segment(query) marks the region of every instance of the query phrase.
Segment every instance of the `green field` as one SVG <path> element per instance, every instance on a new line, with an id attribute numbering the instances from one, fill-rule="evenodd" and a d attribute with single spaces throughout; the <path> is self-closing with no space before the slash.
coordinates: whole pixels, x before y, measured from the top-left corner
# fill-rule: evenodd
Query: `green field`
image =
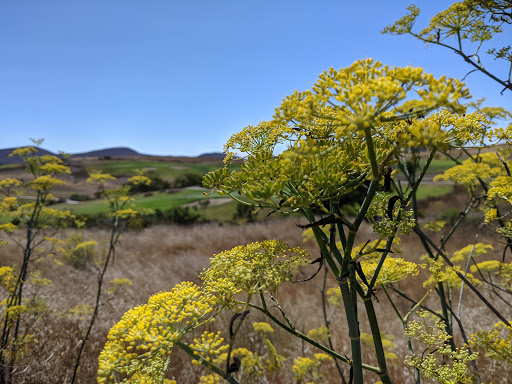
<path id="1" fill-rule="evenodd" d="M 183 205 L 192 202 L 208 198 L 211 199 L 222 197 L 219 195 L 213 194 L 209 197 L 205 196 L 203 193 L 205 189 L 185 189 L 175 193 L 156 193 L 151 196 L 135 196 L 135 201 L 133 202 L 137 208 L 156 209 L 165 210 Z M 109 207 L 107 201 L 103 200 L 94 200 L 90 201 L 80 202 L 76 204 L 60 204 L 53 206 L 56 208 L 69 210 L 75 214 L 96 214 L 102 212 L 107 212 Z"/>
<path id="2" fill-rule="evenodd" d="M 128 176 L 134 175 L 136 170 L 144 170 L 155 174 L 164 179 L 173 179 L 184 174 L 191 173 L 203 175 L 224 166 L 222 161 L 215 162 L 195 163 L 165 162 L 149 161 L 115 160 L 94 160 L 86 164 L 86 170 L 89 172 L 93 170 L 99 170 L 117 177 Z M 240 169 L 240 164 L 230 164 L 229 169 Z"/>
<path id="3" fill-rule="evenodd" d="M 437 197 L 443 196 L 452 192 L 453 190 L 453 185 L 449 185 L 443 184 L 444 185 L 428 184 L 424 184 L 419 187 L 417 194 L 417 199 L 421 201 L 428 198 Z"/>
<path id="4" fill-rule="evenodd" d="M 434 159 L 430 165 L 429 170 L 428 168 L 427 174 L 432 174 L 437 175 L 454 166 L 458 164 L 453 161 L 449 159 L 445 158 L 443 159 Z M 419 162 L 422 167 L 425 165 L 426 161 L 427 160 L 423 159 Z"/>

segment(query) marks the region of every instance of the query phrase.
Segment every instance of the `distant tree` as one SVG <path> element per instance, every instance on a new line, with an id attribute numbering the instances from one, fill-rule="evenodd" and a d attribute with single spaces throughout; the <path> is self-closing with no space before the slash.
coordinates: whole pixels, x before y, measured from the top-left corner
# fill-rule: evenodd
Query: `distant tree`
<path id="1" fill-rule="evenodd" d="M 197 186 L 202 184 L 202 180 L 203 176 L 199 174 L 189 172 L 184 174 L 177 177 L 174 181 L 172 185 L 175 188 L 182 188 L 192 186 Z"/>

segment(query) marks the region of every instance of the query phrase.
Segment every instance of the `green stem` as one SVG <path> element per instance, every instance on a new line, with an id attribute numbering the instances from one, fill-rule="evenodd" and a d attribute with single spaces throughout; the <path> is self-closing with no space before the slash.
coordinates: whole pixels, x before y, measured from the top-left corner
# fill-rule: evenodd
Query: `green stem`
<path id="1" fill-rule="evenodd" d="M 231 355 L 233 348 L 235 338 L 240 329 L 245 318 L 245 316 L 242 316 L 235 330 L 230 336 L 230 341 L 228 350 L 227 354 L 226 365 L 226 372 L 229 370 Z M 247 301 L 245 304 L 244 312 L 247 308 L 250 302 L 252 295 L 250 294 L 249 293 Z M 231 376 L 230 373 L 229 376 Z"/>
<path id="2" fill-rule="evenodd" d="M 369 127 L 365 127 L 363 128 L 367 147 L 368 157 L 369 157 L 372 173 L 372 179 L 374 180 L 379 179 L 379 168 L 377 162 L 377 158 L 374 147 L 373 140 L 371 133 L 371 128 Z"/>
<path id="3" fill-rule="evenodd" d="M 329 331 L 328 340 L 329 346 L 332 351 L 334 348 L 330 331 L 330 320 L 327 314 L 327 305 L 326 294 L 327 281 L 328 269 L 325 267 L 324 272 L 323 285 L 321 289 L 322 306 L 324 321 L 326 327 Z M 346 384 L 346 382 L 343 371 L 337 359 L 335 359 L 335 364 L 343 384 Z"/>
<path id="4" fill-rule="evenodd" d="M 422 170 L 419 177 L 418 178 L 414 183 L 411 190 L 410 190 L 408 195 L 405 200 L 407 204 L 414 196 L 415 199 L 417 190 L 423 179 L 430 165 L 434 158 L 436 152 L 436 148 L 433 148 L 425 165 Z"/>
<path id="5" fill-rule="evenodd" d="M 162 374 L 160 378 L 159 384 L 164 384 L 165 378 L 165 373 L 166 373 L 171 360 L 171 357 L 170 352 L 167 357 L 166 361 L 164 365 L 164 369 L 162 370 Z"/>
<path id="6" fill-rule="evenodd" d="M 98 278 L 98 286 L 96 294 L 96 298 L 94 310 L 90 320 L 88 328 L 80 347 L 75 363 L 71 384 L 75 383 L 83 351 L 91 333 L 93 327 L 96 319 L 99 312 L 102 289 L 104 278 L 111 258 L 112 258 L 115 251 L 115 247 L 116 243 L 119 238 L 119 233 L 116 237 L 117 230 L 118 232 L 119 217 L 115 216 L 113 219 L 112 228 L 109 246 L 109 250 L 102 269 L 100 274 Z"/>
<path id="7" fill-rule="evenodd" d="M 355 384 L 363 384 L 362 359 L 359 324 L 355 304 L 353 301 L 353 297 L 348 282 L 350 274 L 354 274 L 353 266 L 344 275 L 339 278 L 339 282 L 340 290 L 342 295 L 345 312 L 349 329 L 349 336 L 351 341 L 352 361 L 352 365 Z"/>
<path id="8" fill-rule="evenodd" d="M 221 369 L 214 364 L 208 361 L 200 355 L 194 354 L 194 350 L 190 346 L 184 342 L 180 340 L 175 344 L 190 356 L 190 357 L 199 362 L 213 372 L 220 376 L 229 383 L 234 384 L 239 384 L 239 382 L 236 378 L 231 375 L 227 376 L 226 372 Z"/>
<path id="9" fill-rule="evenodd" d="M 335 262 L 332 258 L 330 253 L 324 240 L 322 235 L 324 235 L 321 229 L 317 226 L 313 226 L 312 228 L 316 241 L 320 248 L 324 258 L 335 275 L 338 276 L 340 272 L 338 267 Z M 314 216 L 310 208 L 303 208 L 303 212 L 306 218 L 312 223 L 315 221 Z"/>
<path id="10" fill-rule="evenodd" d="M 368 291 L 368 293 L 363 299 L 369 322 L 371 329 L 378 365 L 380 370 L 379 375 L 381 379 L 383 384 L 391 384 L 392 381 L 389 375 L 386 363 L 384 348 L 383 348 L 379 326 L 372 300 L 371 291 Z"/>
<path id="11" fill-rule="evenodd" d="M 474 285 L 469 282 L 463 274 L 454 269 L 459 278 L 461 278 L 465 283 L 478 297 L 503 323 L 509 327 L 512 327 L 508 320 L 479 292 Z M 417 226 L 413 229 L 423 241 L 428 242 L 429 245 L 433 247 L 435 251 L 439 254 L 448 265 L 453 268 L 454 266 L 450 260 L 421 230 Z"/>
<path id="12" fill-rule="evenodd" d="M 291 328 L 282 322 L 274 316 L 267 310 L 259 307 L 253 304 L 249 304 L 249 307 L 253 308 L 260 311 L 264 314 L 276 324 L 291 334 L 303 340 L 309 344 L 319 349 L 334 358 L 344 362 L 352 366 L 352 361 L 346 357 L 321 344 L 310 338 L 303 333 L 297 330 Z M 379 373 L 379 368 L 377 367 L 366 364 L 362 364 L 362 368 L 375 373 Z"/>
<path id="13" fill-rule="evenodd" d="M 420 304 L 428 295 L 431 291 L 428 292 L 420 302 L 415 305 L 409 312 L 405 317 L 402 316 L 396 307 L 387 290 L 383 284 L 382 288 L 384 292 L 395 312 L 399 318 L 402 324 L 408 347 L 410 357 L 413 358 L 414 356 L 414 352 L 411 340 L 407 333 L 407 320 L 408 316 L 416 310 Z M 414 366 L 415 378 L 415 383 L 420 384 L 420 372 L 418 368 Z"/>

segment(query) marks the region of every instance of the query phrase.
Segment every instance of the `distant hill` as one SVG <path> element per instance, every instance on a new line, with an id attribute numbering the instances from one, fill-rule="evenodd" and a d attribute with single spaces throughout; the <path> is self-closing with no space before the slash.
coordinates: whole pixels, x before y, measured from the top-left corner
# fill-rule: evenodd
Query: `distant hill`
<path id="1" fill-rule="evenodd" d="M 0 165 L 14 164 L 23 162 L 19 156 L 17 156 L 9 157 L 9 155 L 16 149 L 20 147 L 14 147 L 16 148 L 12 148 L 0 149 Z M 47 150 L 40 148 L 38 148 L 38 154 L 41 155 L 57 155 Z"/>
<path id="2" fill-rule="evenodd" d="M 72 157 L 102 157 L 107 156 L 112 157 L 121 156 L 125 157 L 136 156 L 142 156 L 138 152 L 126 147 L 114 147 L 112 148 L 108 148 L 86 152 L 80 153 L 72 154 Z M 0 165 L 14 164 L 22 162 L 21 158 L 17 156 L 9 157 L 9 155 L 17 148 L 9 148 L 5 149 L 0 149 Z M 38 155 L 53 155 L 58 156 L 60 155 L 42 148 L 38 148 Z"/>
<path id="3" fill-rule="evenodd" d="M 210 153 L 205 153 L 198 156 L 199 158 L 203 158 L 216 159 L 216 158 L 220 159 L 224 159 L 225 155 L 224 153 L 217 152 L 214 152 Z"/>
<path id="4" fill-rule="evenodd" d="M 93 157 L 114 156 L 122 156 L 126 157 L 133 156 L 141 156 L 141 154 L 136 151 L 131 149 L 127 147 L 115 147 L 111 148 L 108 148 L 97 150 L 87 152 L 72 154 L 73 157 Z"/>

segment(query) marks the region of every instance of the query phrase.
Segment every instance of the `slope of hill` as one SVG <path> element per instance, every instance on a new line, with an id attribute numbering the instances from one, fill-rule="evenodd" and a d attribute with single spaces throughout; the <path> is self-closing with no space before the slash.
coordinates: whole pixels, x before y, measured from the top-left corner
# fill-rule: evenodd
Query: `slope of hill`
<path id="1" fill-rule="evenodd" d="M 123 156 L 127 157 L 132 156 L 141 156 L 141 154 L 134 150 L 130 148 L 126 147 L 114 147 L 112 148 L 108 148 L 96 150 L 80 153 L 76 153 L 71 156 L 76 157 L 91 157 L 112 156 Z"/>
<path id="2" fill-rule="evenodd" d="M 218 152 L 213 152 L 211 153 L 205 153 L 198 156 L 200 158 L 218 159 L 224 159 L 225 155 L 224 153 Z"/>
<path id="3" fill-rule="evenodd" d="M 121 156 L 126 157 L 143 156 L 136 151 L 126 147 L 113 147 L 103 149 L 80 153 L 72 154 L 72 157 L 103 157 L 107 156 L 114 157 L 119 157 Z M 17 156 L 9 157 L 9 155 L 17 148 L 9 148 L 5 149 L 0 149 L 0 166 L 3 165 L 21 163 L 21 159 Z M 42 148 L 38 148 L 38 155 L 54 155 L 58 156 L 60 155 Z"/>
<path id="4" fill-rule="evenodd" d="M 3 165 L 20 163 L 22 162 L 21 158 L 17 156 L 9 157 L 9 156 L 14 150 L 18 148 L 19 147 L 14 147 L 16 148 L 12 148 L 0 149 L 0 166 Z M 47 150 L 40 148 L 38 148 L 39 150 L 38 154 L 41 155 L 55 155 L 55 154 Z"/>

